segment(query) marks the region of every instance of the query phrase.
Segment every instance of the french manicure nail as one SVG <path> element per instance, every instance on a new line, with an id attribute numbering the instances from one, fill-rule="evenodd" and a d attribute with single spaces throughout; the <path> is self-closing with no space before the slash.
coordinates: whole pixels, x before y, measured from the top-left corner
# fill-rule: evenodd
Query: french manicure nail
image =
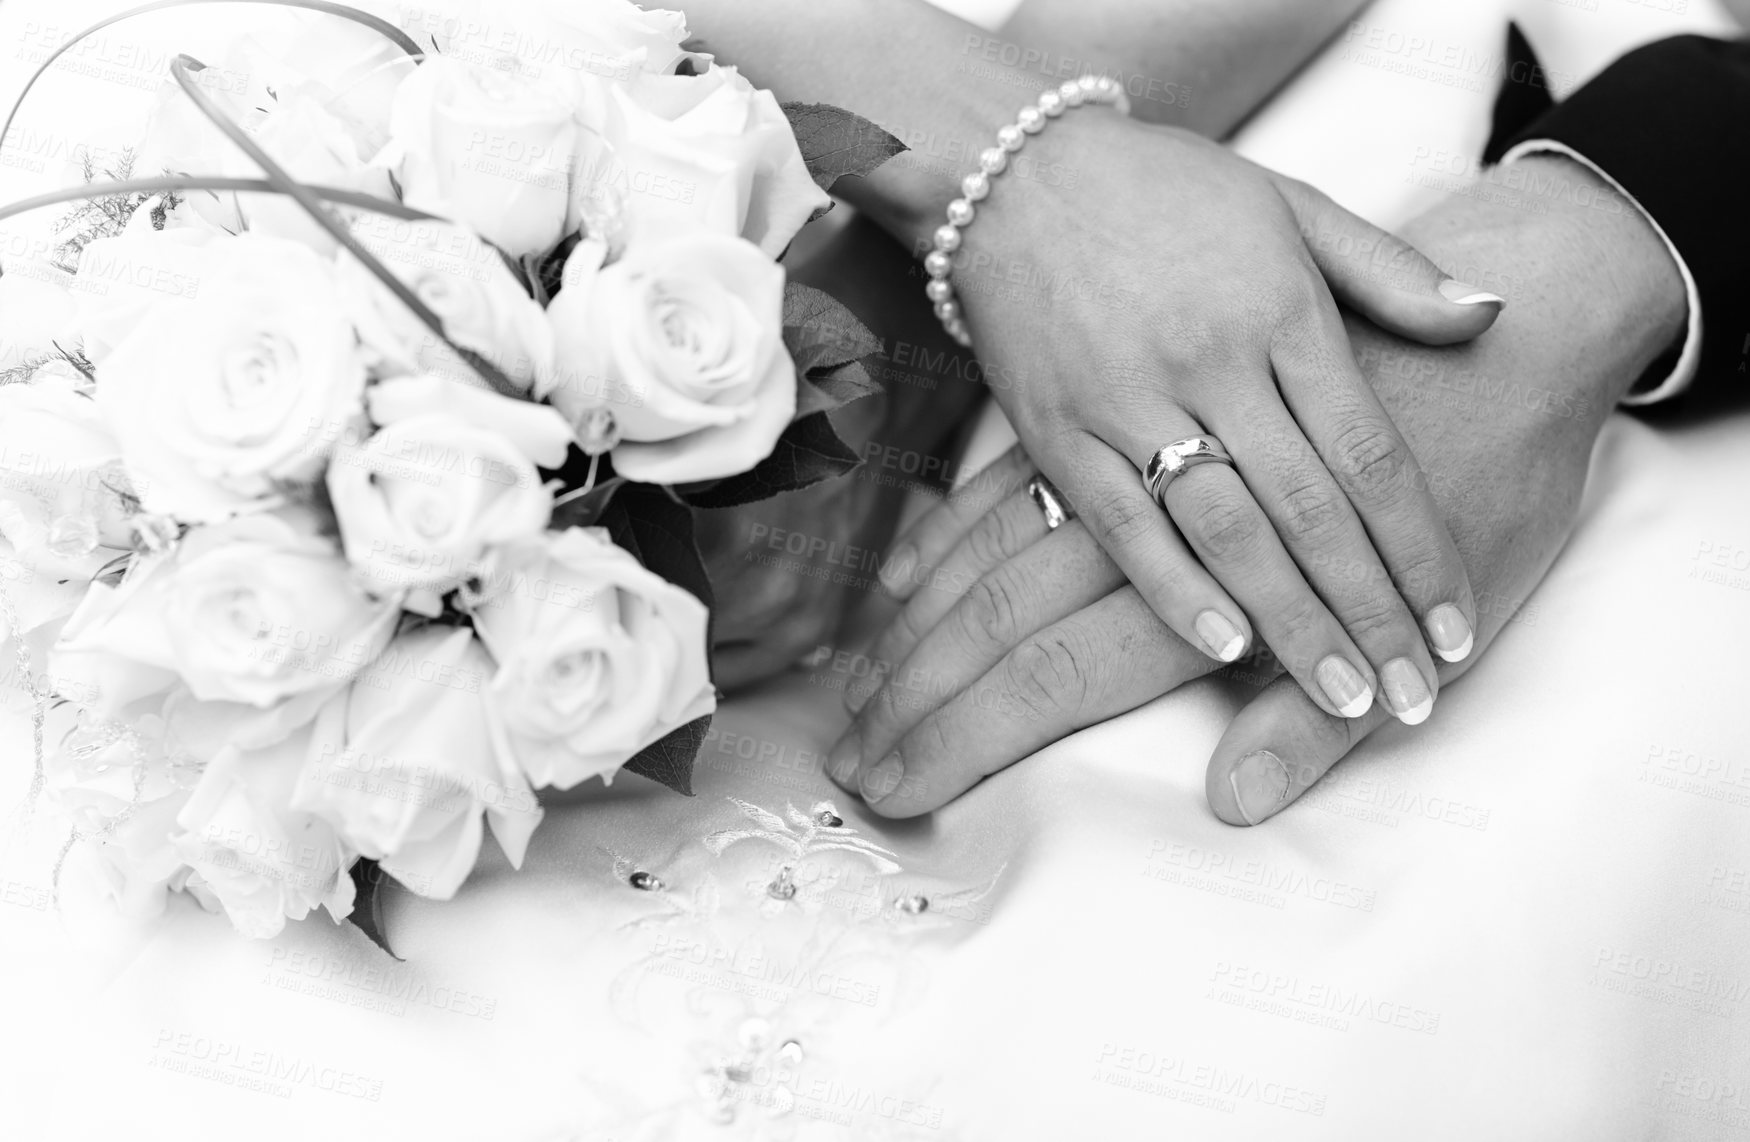
<path id="1" fill-rule="evenodd" d="M 879 572 L 880 582 L 889 595 L 899 598 L 905 598 L 910 592 L 912 570 L 917 558 L 916 550 L 907 543 L 896 549 L 886 564 Z"/>
<path id="2" fill-rule="evenodd" d="M 1419 725 L 1430 716 L 1433 705 L 1433 697 L 1421 672 L 1414 663 L 1404 657 L 1387 662 L 1380 672 L 1381 690 L 1388 707 L 1397 718 L 1406 725 Z"/>
<path id="3" fill-rule="evenodd" d="M 1256 751 L 1247 755 L 1230 771 L 1229 780 L 1240 814 L 1247 824 L 1255 826 L 1278 811 L 1286 801 L 1290 780 L 1288 770 L 1274 754 L 1268 751 Z"/>
<path id="4" fill-rule="evenodd" d="M 831 779 L 842 788 L 848 791 L 854 790 L 857 770 L 861 760 L 861 733 L 854 725 L 834 746 L 829 753 L 826 768 Z"/>
<path id="5" fill-rule="evenodd" d="M 1425 621 L 1426 630 L 1437 653 L 1447 662 L 1454 663 L 1464 660 L 1472 650 L 1474 643 L 1472 628 L 1462 612 L 1453 604 L 1443 604 L 1431 610 Z"/>
<path id="6" fill-rule="evenodd" d="M 1357 718 L 1365 714 L 1372 705 L 1373 695 L 1363 675 L 1347 660 L 1340 655 L 1331 655 L 1318 664 L 1314 676 L 1327 697 L 1344 718 Z"/>
<path id="7" fill-rule="evenodd" d="M 863 773 L 860 784 L 861 793 L 866 803 L 873 805 L 878 804 L 898 788 L 904 772 L 903 759 L 897 750 L 890 753 L 880 762 Z"/>
<path id="8" fill-rule="evenodd" d="M 1225 616 L 1215 610 L 1205 610 L 1197 616 L 1194 626 L 1199 637 L 1214 656 L 1224 662 L 1234 662 L 1244 648 L 1244 637 L 1240 630 Z"/>
<path id="9" fill-rule="evenodd" d="M 1455 279 L 1445 279 L 1437 287 L 1442 296 L 1453 304 L 1466 306 L 1482 304 L 1495 304 L 1504 307 L 1506 303 L 1504 298 Z"/>

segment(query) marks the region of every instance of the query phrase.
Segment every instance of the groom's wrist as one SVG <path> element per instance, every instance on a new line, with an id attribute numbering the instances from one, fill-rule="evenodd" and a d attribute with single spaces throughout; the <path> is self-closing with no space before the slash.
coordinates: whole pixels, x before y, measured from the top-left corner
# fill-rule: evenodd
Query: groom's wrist
<path id="1" fill-rule="evenodd" d="M 1588 166 L 1554 154 L 1538 154 L 1496 169 L 1471 195 L 1453 197 L 1404 228 L 1402 235 L 1466 281 L 1488 276 L 1509 301 L 1503 321 L 1534 322 L 1552 350 L 1550 380 L 1607 413 L 1686 333 L 1687 299 L 1681 274 L 1664 241 L 1637 207 Z"/>

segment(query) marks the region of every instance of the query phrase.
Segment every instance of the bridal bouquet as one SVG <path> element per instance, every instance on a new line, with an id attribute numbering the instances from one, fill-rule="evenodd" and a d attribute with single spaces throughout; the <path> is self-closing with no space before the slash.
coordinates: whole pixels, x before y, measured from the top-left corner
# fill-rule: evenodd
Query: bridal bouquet
<path id="1" fill-rule="evenodd" d="M 844 472 L 856 463 L 825 414 L 874 388 L 857 361 L 878 346 L 840 304 L 787 280 L 778 258 L 803 226 L 832 205 L 825 188 L 904 149 L 883 131 L 837 108 L 785 105 L 687 43 L 684 16 L 615 0 L 496 0 L 376 13 L 313 0 L 261 0 L 298 11 L 270 42 L 240 35 L 216 63 L 175 56 L 139 146 L 86 164 L 87 183 L 0 210 L 0 216 L 76 201 L 45 257 L 4 265 L 0 319 L 0 639 L 35 715 L 37 793 L 69 811 L 80 861 L 128 911 L 152 913 L 181 890 L 258 938 L 320 907 L 381 939 L 368 899 L 382 871 L 423 896 L 449 899 L 472 870 L 487 827 L 515 865 L 542 817 L 535 793 L 629 770 L 684 791 L 716 701 L 708 664 L 712 594 L 693 540 L 692 512 L 753 501 Z"/>

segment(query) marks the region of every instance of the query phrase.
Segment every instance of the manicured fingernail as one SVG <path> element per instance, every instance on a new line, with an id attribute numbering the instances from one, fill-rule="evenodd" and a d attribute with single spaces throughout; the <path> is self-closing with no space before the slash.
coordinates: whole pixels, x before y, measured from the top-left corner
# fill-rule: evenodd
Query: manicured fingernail
<path id="1" fill-rule="evenodd" d="M 880 762 L 863 772 L 860 783 L 861 794 L 867 804 L 873 805 L 878 804 L 898 788 L 904 773 L 903 761 L 899 751 L 892 751 Z"/>
<path id="2" fill-rule="evenodd" d="M 1318 664 L 1314 676 L 1327 697 L 1344 718 L 1357 718 L 1365 714 L 1372 705 L 1373 695 L 1363 675 L 1348 661 L 1340 655 L 1331 655 Z"/>
<path id="3" fill-rule="evenodd" d="M 1205 610 L 1198 615 L 1194 624 L 1196 632 L 1211 654 L 1223 662 L 1232 662 L 1238 658 L 1244 647 L 1244 637 L 1240 630 L 1225 616 L 1215 610 Z"/>
<path id="4" fill-rule="evenodd" d="M 861 759 L 861 733 L 854 725 L 834 746 L 829 753 L 826 767 L 830 778 L 839 786 L 847 791 L 855 791 L 857 769 Z"/>
<path id="5" fill-rule="evenodd" d="M 916 550 L 907 544 L 896 549 L 886 564 L 879 572 L 880 582 L 889 595 L 902 599 L 909 596 L 912 583 L 912 573 L 917 557 Z"/>
<path id="6" fill-rule="evenodd" d="M 1419 725 L 1430 716 L 1433 705 L 1433 697 L 1422 674 L 1415 664 L 1403 657 L 1387 662 L 1380 672 L 1381 690 L 1388 707 L 1397 718 L 1406 725 Z"/>
<path id="7" fill-rule="evenodd" d="M 1230 771 L 1229 780 L 1240 814 L 1248 825 L 1256 825 L 1276 813 L 1286 801 L 1290 780 L 1287 767 L 1270 751 L 1257 751 L 1247 755 Z"/>
<path id="8" fill-rule="evenodd" d="M 1447 662 L 1455 663 L 1467 658 L 1475 643 L 1472 628 L 1462 612 L 1453 604 L 1443 604 L 1431 610 L 1425 621 L 1426 630 L 1437 653 Z"/>
<path id="9" fill-rule="evenodd" d="M 1504 307 L 1506 303 L 1504 298 L 1455 279 L 1446 279 L 1439 284 L 1438 289 L 1442 296 L 1454 304 L 1467 306 L 1482 304 L 1495 304 Z"/>

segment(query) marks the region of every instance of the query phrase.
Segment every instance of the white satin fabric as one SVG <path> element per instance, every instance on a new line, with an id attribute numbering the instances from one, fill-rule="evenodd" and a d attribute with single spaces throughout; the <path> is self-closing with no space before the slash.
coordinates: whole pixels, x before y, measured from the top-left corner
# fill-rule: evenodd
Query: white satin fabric
<path id="1" fill-rule="evenodd" d="M 441 906 L 393 893 L 386 920 L 405 965 L 389 963 L 354 932 L 314 920 L 267 944 L 244 941 L 185 901 L 152 928 L 122 930 L 78 909 L 40 908 L 60 834 L 51 819 L 10 815 L 0 860 L 0 976 L 8 985 L 0 1061 L 0 1133 L 21 1138 L 839 1139 L 1735 1139 L 1750 1132 L 1750 744 L 1744 701 L 1750 608 L 1750 416 L 1664 433 L 1620 417 L 1604 433 L 1577 536 L 1525 610 L 1422 729 L 1384 729 L 1293 810 L 1254 831 L 1220 825 L 1201 800 L 1204 762 L 1246 687 L 1203 681 L 1011 767 L 928 820 L 898 827 L 870 821 L 823 779 L 819 759 L 844 723 L 830 663 L 728 705 L 705 747 L 692 800 L 627 777 L 586 806 L 552 811 L 517 873 L 491 850 L 457 900 Z M 1247 131 L 1243 146 L 1390 224 L 1419 208 L 1427 189 L 1403 178 L 1418 145 L 1476 151 L 1489 98 L 1343 58 L 1339 42 Z M 1591 10 L 1525 2 L 1523 17 L 1551 67 L 1595 68 L 1621 47 L 1674 26 L 1618 0 Z M 1376 5 L 1362 20 L 1498 54 L 1503 6 L 1474 0 L 1404 0 Z M 7 722 L 0 804 L 19 804 L 29 776 L 23 725 Z M 846 822 L 836 830 L 810 818 L 825 799 Z M 632 870 L 660 877 L 659 892 L 631 887 Z M 1693 0 L 1688 25 L 1711 26 Z"/>

